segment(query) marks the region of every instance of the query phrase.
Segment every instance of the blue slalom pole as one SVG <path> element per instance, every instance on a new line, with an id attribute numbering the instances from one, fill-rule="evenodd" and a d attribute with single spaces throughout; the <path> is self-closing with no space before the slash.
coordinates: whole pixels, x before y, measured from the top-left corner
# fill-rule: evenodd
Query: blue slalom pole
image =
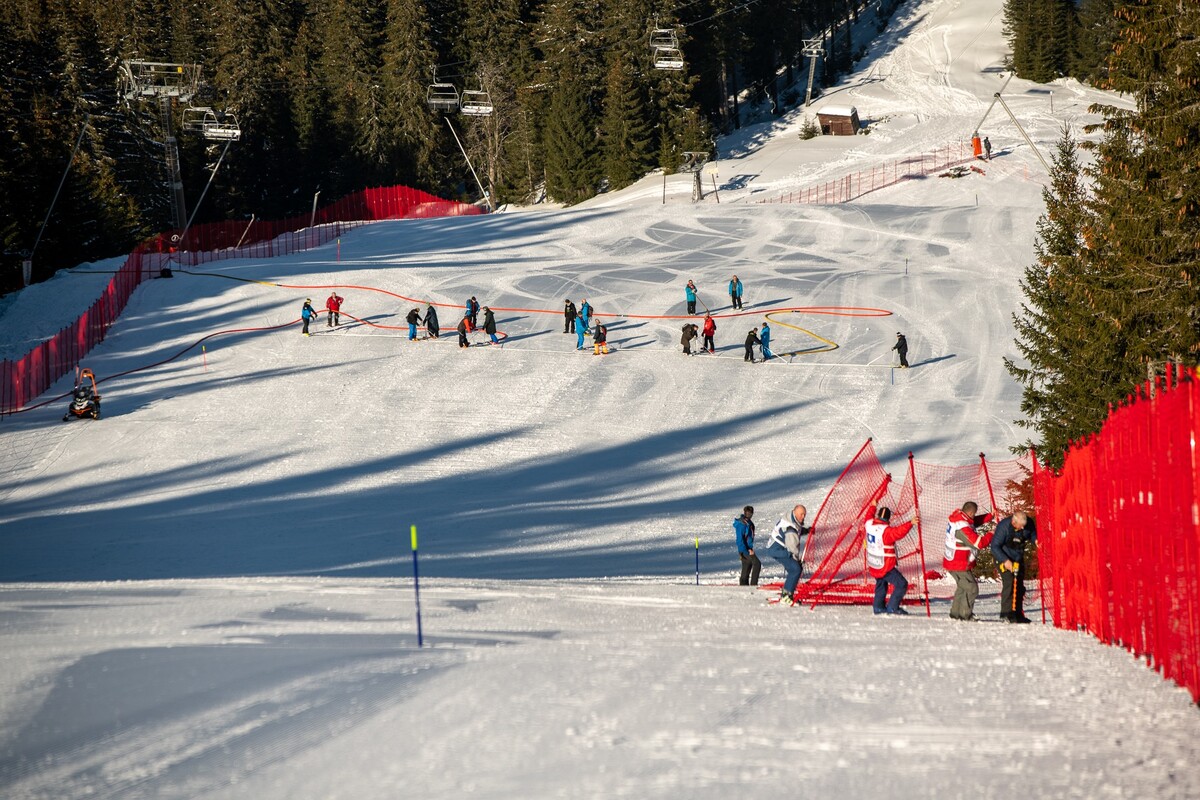
<path id="1" fill-rule="evenodd" d="M 696 536 L 695 542 L 696 564 L 696 585 L 698 586 L 700 583 L 700 573 L 699 550 L 699 540 Z"/>
<path id="2" fill-rule="evenodd" d="M 415 524 L 411 526 L 411 544 L 413 563 L 414 588 L 416 599 L 416 616 L 418 640 L 418 648 L 423 647 L 423 642 L 419 590 L 418 557 L 418 548 L 417 529 Z"/>

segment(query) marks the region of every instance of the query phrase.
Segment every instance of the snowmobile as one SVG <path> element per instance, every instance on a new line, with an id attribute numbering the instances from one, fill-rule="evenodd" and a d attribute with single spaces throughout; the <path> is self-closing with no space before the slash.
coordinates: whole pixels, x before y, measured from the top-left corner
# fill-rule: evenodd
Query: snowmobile
<path id="1" fill-rule="evenodd" d="M 93 371 L 85 368 L 81 370 L 77 368 L 77 375 L 71 403 L 62 421 L 69 421 L 73 419 L 89 417 L 98 420 L 100 416 L 100 404 L 101 396 L 97 393 L 95 377 Z"/>

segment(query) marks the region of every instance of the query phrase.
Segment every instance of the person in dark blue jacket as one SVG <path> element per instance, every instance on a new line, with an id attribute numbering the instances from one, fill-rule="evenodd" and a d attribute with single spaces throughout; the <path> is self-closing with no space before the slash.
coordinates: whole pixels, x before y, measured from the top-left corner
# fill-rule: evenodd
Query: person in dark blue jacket
<path id="1" fill-rule="evenodd" d="M 1004 519 L 996 526 L 991 545 L 991 551 L 1000 573 L 1002 582 L 1001 619 L 1007 622 L 1023 624 L 1031 622 L 1023 613 L 1024 587 L 1024 550 L 1027 542 L 1036 542 L 1036 531 L 1034 523 L 1024 511 L 1019 511 Z"/>
<path id="2" fill-rule="evenodd" d="M 741 567 L 739 585 L 752 585 L 757 586 L 761 569 L 761 562 L 755 552 L 754 546 L 755 528 L 752 518 L 754 513 L 753 506 L 745 506 L 742 515 L 734 519 L 733 525 Z"/>
<path id="3" fill-rule="evenodd" d="M 687 313 L 690 315 L 696 315 L 697 293 L 697 289 L 693 281 L 689 280 L 685 287 L 685 296 L 687 307 Z"/>

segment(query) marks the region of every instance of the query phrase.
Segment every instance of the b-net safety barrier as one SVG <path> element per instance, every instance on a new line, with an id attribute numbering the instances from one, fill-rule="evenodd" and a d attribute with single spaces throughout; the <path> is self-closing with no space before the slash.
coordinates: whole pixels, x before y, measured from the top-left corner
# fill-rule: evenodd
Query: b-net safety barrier
<path id="1" fill-rule="evenodd" d="M 950 514 L 968 501 L 976 501 L 981 513 L 992 511 L 1005 515 L 1020 507 L 1021 487 L 1029 480 L 1032 470 L 1031 459 L 989 461 L 980 453 L 977 462 L 963 466 L 947 466 L 918 462 L 910 452 L 904 478 L 899 482 L 890 477 L 875 452 L 872 440 L 868 440 L 842 472 L 814 517 L 803 561 L 812 567 L 810 577 L 798 586 L 796 600 L 814 605 L 823 603 L 870 604 L 875 582 L 867 570 L 863 526 L 869 519 L 868 509 L 875 504 L 891 507 L 893 526 L 912 520 L 914 530 L 896 543 L 897 567 L 910 583 L 909 598 L 913 603 L 953 597 L 954 584 L 942 568 L 946 527 Z"/>
<path id="2" fill-rule="evenodd" d="M 1111 412 L 1099 433 L 1069 447 L 1061 471 L 1038 469 L 1034 481 L 1044 602 L 1057 628 L 1086 630 L 1103 642 L 1120 645 L 1187 690 L 1200 703 L 1200 452 L 1200 385 L 1195 368 L 1171 367 L 1167 375 L 1143 386 Z"/>
<path id="3" fill-rule="evenodd" d="M 257 258 L 284 255 L 320 246 L 340 236 L 345 231 L 376 220 L 422 218 L 482 214 L 482 209 L 472 205 L 444 200 L 428 193 L 402 186 L 363 189 L 309 214 L 271 221 L 227 221 L 197 225 L 184 232 L 166 232 L 142 243 L 130 254 L 95 303 L 74 322 L 41 343 L 20 359 L 0 361 L 0 414 L 16 412 L 73 369 L 102 340 L 125 307 L 134 290 L 145 280 L 159 275 L 165 266 L 190 265 L 235 258 Z"/>

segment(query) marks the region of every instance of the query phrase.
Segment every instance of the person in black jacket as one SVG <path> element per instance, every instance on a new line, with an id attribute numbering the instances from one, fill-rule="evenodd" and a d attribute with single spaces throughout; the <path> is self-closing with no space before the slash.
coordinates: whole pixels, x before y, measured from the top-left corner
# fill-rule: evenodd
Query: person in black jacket
<path id="1" fill-rule="evenodd" d="M 908 350 L 908 346 L 906 338 L 902 333 L 897 332 L 897 341 L 891 349 L 896 351 L 898 354 L 901 368 L 909 368 L 906 356 Z"/>
<path id="2" fill-rule="evenodd" d="M 482 311 L 484 315 L 483 329 L 489 336 L 492 344 L 498 344 L 497 329 L 493 311 L 488 307 L 483 307 Z"/>
<path id="3" fill-rule="evenodd" d="M 431 302 L 427 308 L 426 314 L 422 321 L 425 325 L 429 337 L 435 339 L 439 338 L 440 332 L 440 327 L 436 311 Z"/>
<path id="4" fill-rule="evenodd" d="M 578 316 L 576 306 L 567 298 L 564 308 L 564 333 L 574 333 L 577 316 Z"/>
<path id="5" fill-rule="evenodd" d="M 599 355 L 602 351 L 606 356 L 609 352 L 607 342 L 607 328 L 603 324 L 597 323 L 593 333 L 594 355 Z"/>
<path id="6" fill-rule="evenodd" d="M 758 327 L 750 329 L 745 342 L 745 354 L 744 361 L 752 363 L 755 361 L 753 351 L 754 346 L 761 344 L 758 334 Z"/>
<path id="7" fill-rule="evenodd" d="M 407 314 L 406 319 L 409 329 L 409 340 L 412 341 L 416 339 L 416 325 L 420 322 L 421 316 L 419 309 L 414 308 Z"/>
<path id="8" fill-rule="evenodd" d="M 1036 531 L 1034 523 L 1024 511 L 1019 511 L 1004 519 L 996 526 L 990 548 L 1002 579 L 1001 619 L 1007 622 L 1023 624 L 1031 621 L 1023 614 L 1024 586 L 1024 551 L 1027 542 L 1036 542 Z"/>

